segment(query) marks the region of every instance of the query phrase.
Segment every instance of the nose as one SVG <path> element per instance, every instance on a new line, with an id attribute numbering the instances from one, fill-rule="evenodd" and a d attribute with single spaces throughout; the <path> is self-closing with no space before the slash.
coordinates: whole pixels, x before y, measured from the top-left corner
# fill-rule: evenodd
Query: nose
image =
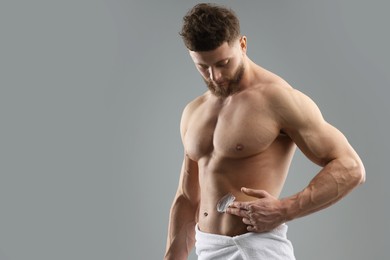
<path id="1" fill-rule="evenodd" d="M 221 79 L 222 75 L 220 70 L 216 68 L 210 67 L 210 72 L 209 70 L 210 78 L 211 80 L 215 82 L 217 82 Z"/>

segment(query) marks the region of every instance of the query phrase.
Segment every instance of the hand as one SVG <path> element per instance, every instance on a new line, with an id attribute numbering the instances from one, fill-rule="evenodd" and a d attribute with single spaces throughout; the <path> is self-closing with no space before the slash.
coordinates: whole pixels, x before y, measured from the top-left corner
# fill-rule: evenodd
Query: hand
<path id="1" fill-rule="evenodd" d="M 259 199 L 253 201 L 247 202 L 242 202 L 234 201 L 226 211 L 227 213 L 238 216 L 243 218 L 242 221 L 247 225 L 247 230 L 251 232 L 257 232 L 257 233 L 270 231 L 275 228 L 282 224 L 286 221 L 286 214 L 281 201 L 271 195 L 267 192 L 263 190 L 257 190 L 246 188 L 242 188 L 241 191 L 245 194 Z"/>

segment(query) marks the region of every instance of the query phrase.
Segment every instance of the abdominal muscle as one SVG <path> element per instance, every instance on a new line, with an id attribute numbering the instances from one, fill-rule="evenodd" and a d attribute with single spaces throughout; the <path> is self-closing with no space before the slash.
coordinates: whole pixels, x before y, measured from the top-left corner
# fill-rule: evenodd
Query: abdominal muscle
<path id="1" fill-rule="evenodd" d="M 206 192 L 209 198 L 206 200 L 201 202 L 199 210 L 198 225 L 199 229 L 203 232 L 222 235 L 230 236 L 234 236 L 246 233 L 247 232 L 247 226 L 242 222 L 242 218 L 226 213 L 221 213 L 216 210 L 216 206 L 218 202 L 223 196 L 216 195 L 210 195 L 209 192 Z M 237 201 L 250 201 L 255 199 L 242 194 L 239 189 L 234 188 L 236 187 L 232 187 L 224 194 L 230 193 L 235 196 Z"/>
<path id="2" fill-rule="evenodd" d="M 235 159 L 218 159 L 218 157 L 208 160 L 198 161 L 199 171 L 199 182 L 201 193 L 201 199 L 199 207 L 198 224 L 199 229 L 203 232 L 229 236 L 234 236 L 247 233 L 247 226 L 243 223 L 242 218 L 237 216 L 226 213 L 221 213 L 217 211 L 217 204 L 220 199 L 227 194 L 230 193 L 236 197 L 236 201 L 252 201 L 257 199 L 241 192 L 242 187 L 257 189 L 266 191 L 275 197 L 279 196 L 285 181 L 292 156 L 295 150 L 295 146 L 287 145 L 282 153 L 280 150 L 276 153 L 272 149 L 267 152 L 249 158 Z"/>

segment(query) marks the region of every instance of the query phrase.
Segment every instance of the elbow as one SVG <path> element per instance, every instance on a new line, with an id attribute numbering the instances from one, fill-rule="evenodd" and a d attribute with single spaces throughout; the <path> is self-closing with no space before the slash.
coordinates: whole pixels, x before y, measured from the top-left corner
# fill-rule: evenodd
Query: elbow
<path id="1" fill-rule="evenodd" d="M 349 170 L 351 177 L 352 175 L 353 182 L 355 185 L 356 186 L 360 185 L 364 183 L 366 179 L 366 174 L 364 166 L 360 159 L 356 159 L 358 160 L 354 160 L 354 162 L 351 166 Z"/>
<path id="2" fill-rule="evenodd" d="M 366 174 L 365 169 L 363 165 L 361 165 L 360 168 L 360 173 L 359 171 L 360 176 L 360 180 L 359 184 L 363 184 L 366 180 Z"/>

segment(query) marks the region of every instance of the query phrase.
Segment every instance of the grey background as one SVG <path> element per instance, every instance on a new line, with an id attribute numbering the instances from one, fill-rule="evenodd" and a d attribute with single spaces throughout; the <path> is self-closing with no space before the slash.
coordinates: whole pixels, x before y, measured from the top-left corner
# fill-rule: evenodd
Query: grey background
<path id="1" fill-rule="evenodd" d="M 179 122 L 182 108 L 205 89 L 178 35 L 182 17 L 197 1 L 53 0 L 0 0 L 0 260 L 131 259 L 161 259 L 164 253 L 169 209 L 176 189 L 182 157 L 182 147 L 179 135 Z M 343 131 L 363 159 L 367 172 L 367 182 L 333 207 L 312 215 L 289 223 L 289 238 L 293 241 L 297 259 L 385 259 L 389 248 L 390 216 L 388 203 L 390 178 L 387 168 L 389 149 L 389 71 L 390 65 L 389 2 L 376 0 L 368 1 L 345 0 L 341 1 L 221 1 L 236 11 L 241 21 L 243 34 L 248 37 L 248 55 L 257 63 L 285 78 L 291 85 L 309 95 L 319 106 L 327 120 Z M 302 189 L 319 169 L 297 152 L 283 194 L 288 196 Z"/>

